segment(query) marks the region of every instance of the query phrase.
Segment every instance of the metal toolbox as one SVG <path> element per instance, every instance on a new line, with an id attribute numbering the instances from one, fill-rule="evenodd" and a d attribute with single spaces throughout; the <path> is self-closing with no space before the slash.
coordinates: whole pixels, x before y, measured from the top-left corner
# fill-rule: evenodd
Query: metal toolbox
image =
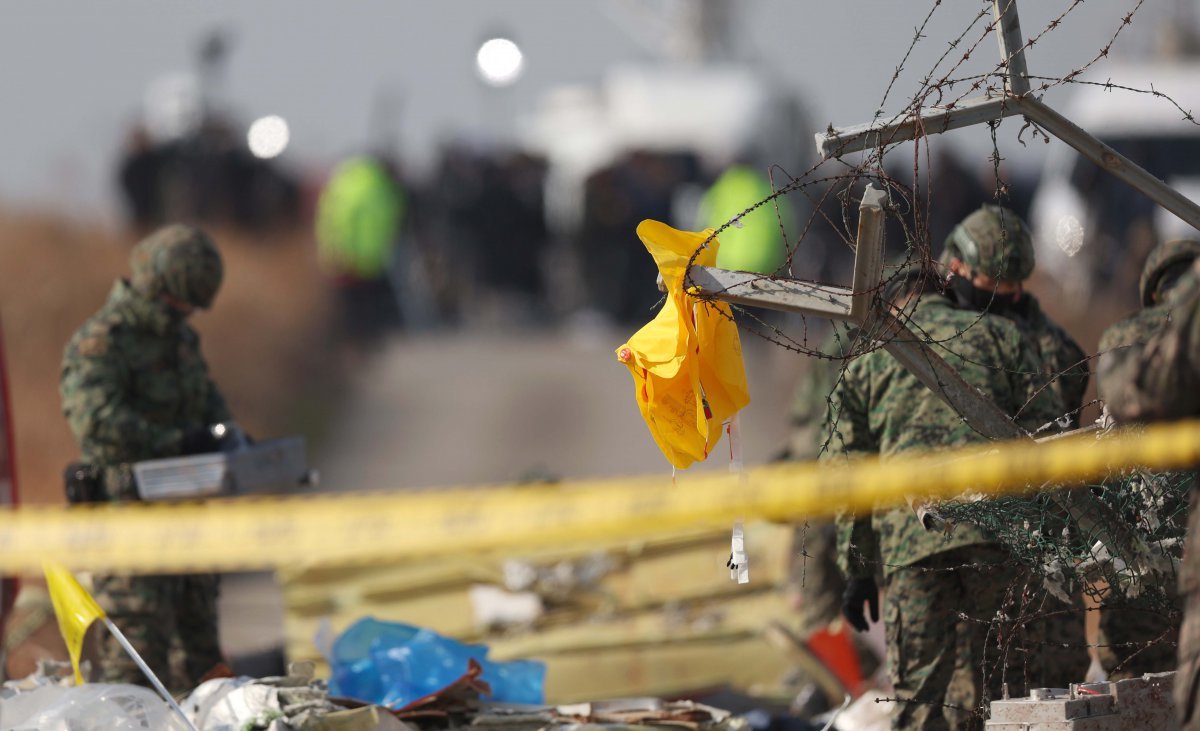
<path id="1" fill-rule="evenodd" d="M 304 437 L 295 436 L 268 440 L 240 446 L 233 450 L 189 456 L 141 461 L 132 465 L 138 493 L 142 500 L 153 501 L 239 495 L 287 493 L 314 483 L 314 474 L 308 467 Z"/>

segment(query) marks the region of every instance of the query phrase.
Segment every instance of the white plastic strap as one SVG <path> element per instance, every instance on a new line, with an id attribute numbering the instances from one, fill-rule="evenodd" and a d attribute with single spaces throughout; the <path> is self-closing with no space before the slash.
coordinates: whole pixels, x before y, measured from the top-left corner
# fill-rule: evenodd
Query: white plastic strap
<path id="1" fill-rule="evenodd" d="M 749 584 L 749 575 L 748 560 L 745 552 L 743 527 L 742 520 L 734 522 L 731 544 L 731 556 L 729 564 L 731 580 L 735 580 L 739 584 Z"/>
<path id="2" fill-rule="evenodd" d="M 733 525 L 731 544 L 731 554 L 729 562 L 730 578 L 740 584 L 749 584 L 749 575 L 748 558 L 745 551 L 744 531 L 742 518 L 738 518 Z M 738 418 L 736 414 L 725 423 L 725 428 L 730 450 L 730 471 L 738 476 L 738 489 L 744 488 L 747 478 L 745 473 L 742 455 L 742 443 Z"/>

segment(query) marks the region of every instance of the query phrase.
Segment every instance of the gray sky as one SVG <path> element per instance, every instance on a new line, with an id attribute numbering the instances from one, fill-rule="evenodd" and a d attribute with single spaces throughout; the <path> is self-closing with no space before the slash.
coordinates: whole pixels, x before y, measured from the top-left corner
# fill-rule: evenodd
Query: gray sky
<path id="1" fill-rule="evenodd" d="M 279 113 L 291 123 L 292 142 L 283 159 L 296 168 L 319 169 L 366 144 L 372 101 L 382 93 L 400 97 L 404 154 L 419 162 L 440 139 L 462 130 L 478 137 L 513 126 L 507 116 L 532 107 L 547 89 L 563 83 L 596 82 L 613 63 L 659 62 L 654 32 L 630 33 L 629 28 L 645 27 L 644 12 L 669 7 L 673 0 L 260 0 L 104 0 L 3 0 L 0 4 L 0 94 L 3 124 L 0 139 L 0 207 L 35 205 L 112 216 L 116 210 L 110 179 L 124 129 L 139 111 L 148 83 L 167 72 L 189 70 L 199 38 L 212 27 L 227 27 L 235 35 L 222 95 L 242 120 Z M 735 0 L 737 53 L 806 96 L 817 125 L 866 122 L 882 100 L 883 90 L 935 0 Z M 1106 42 L 1136 0 L 1087 0 L 1028 54 L 1032 73 L 1054 77 L 1089 61 Z M 918 89 L 920 79 L 984 4 L 976 0 L 952 0 L 939 6 L 884 109 L 895 110 Z M 509 34 L 526 49 L 526 74 L 504 93 L 484 88 L 473 73 L 473 52 L 484 37 Z M 1146 54 L 1173 1 L 1147 0 L 1113 51 L 1116 58 Z M 1070 5 L 1069 0 L 1023 0 L 1022 27 L 1029 38 Z M 1042 153 L 1021 150 L 1012 142 L 1018 125 L 1010 121 L 1001 129 L 1005 154 L 1024 160 Z M 967 70 L 982 71 L 996 62 L 995 40 L 988 38 Z M 955 139 L 980 148 L 981 130 L 955 132 Z M 1055 90 L 1046 98 L 1054 105 L 1065 92 Z"/>

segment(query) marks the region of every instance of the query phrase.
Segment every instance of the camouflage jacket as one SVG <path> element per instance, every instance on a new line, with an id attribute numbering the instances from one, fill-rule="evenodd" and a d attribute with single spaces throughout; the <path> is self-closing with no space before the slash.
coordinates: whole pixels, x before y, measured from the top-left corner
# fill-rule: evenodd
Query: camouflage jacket
<path id="1" fill-rule="evenodd" d="M 913 449 L 957 446 L 986 440 L 882 348 L 852 361 L 832 396 L 828 460 L 871 454 L 887 457 Z M 1005 413 L 1017 415 L 1018 424 L 1030 431 L 1062 415 L 1063 409 L 1056 391 L 1043 387 L 1046 381 L 1032 344 L 1010 320 L 956 307 L 945 297 L 927 293 L 912 312 L 910 325 L 971 384 L 990 397 Z M 905 506 L 877 510 L 870 518 L 841 519 L 839 534 L 839 563 L 852 578 L 872 575 L 874 561 L 882 561 L 885 579 L 897 569 L 953 548 L 996 542 L 975 525 L 959 524 L 948 534 L 932 532 L 922 527 L 911 507 Z"/>
<path id="2" fill-rule="evenodd" d="M 1102 366 L 1099 386 L 1114 417 L 1120 422 L 1150 421 L 1200 416 L 1200 261 L 1197 261 L 1189 272 L 1175 284 L 1160 307 L 1165 307 L 1168 314 L 1155 332 L 1129 346 L 1111 368 Z M 1190 543 L 1185 548 L 1185 555 L 1179 578 L 1179 590 L 1185 594 L 1200 590 L 1200 558 Z M 1193 539 L 1200 531 L 1200 507 L 1197 503 L 1196 483 L 1193 483 L 1192 505 L 1189 513 L 1187 536 Z"/>
<path id="3" fill-rule="evenodd" d="M 1168 292 L 1163 304 L 1143 312 L 1165 310 L 1166 315 L 1157 315 L 1164 319 L 1156 331 L 1134 340 L 1114 363 L 1120 365 L 1104 369 L 1099 385 L 1106 398 L 1110 411 L 1121 422 L 1146 421 L 1200 416 L 1200 261 Z"/>
<path id="4" fill-rule="evenodd" d="M 117 282 L 103 307 L 79 328 L 65 347 L 60 380 L 63 411 L 78 442 L 85 462 L 108 468 L 128 462 L 179 455 L 185 432 L 229 419 L 229 412 L 222 396 L 209 378 L 196 332 L 164 304 L 144 297 L 122 280 Z"/>
<path id="5" fill-rule="evenodd" d="M 1064 407 L 1064 412 L 1070 412 L 1074 426 L 1078 426 L 1080 409 L 1082 408 L 1090 376 L 1089 364 L 1085 352 L 1063 329 L 1044 314 L 1036 297 L 1027 293 L 1021 298 L 1026 301 L 1023 316 L 1012 318 L 1036 344 L 1043 372 L 1050 381 L 1052 389 L 1056 391 Z"/>
<path id="6" fill-rule="evenodd" d="M 831 357 L 823 358 L 814 356 L 807 359 L 808 368 L 801 378 L 793 395 L 790 413 L 791 430 L 788 446 L 788 457 L 793 460 L 807 460 L 816 459 L 823 449 L 824 425 L 829 415 L 829 403 L 830 395 L 839 379 L 846 359 L 850 357 L 853 340 L 847 324 L 835 322 L 834 328 L 822 342 L 820 352 Z"/>
<path id="7" fill-rule="evenodd" d="M 1170 321 L 1170 305 L 1168 301 L 1141 310 L 1110 326 L 1103 332 L 1098 346 L 1097 387 L 1099 397 L 1107 403 L 1112 392 L 1122 389 L 1126 380 L 1132 377 L 1132 370 L 1136 369 L 1143 347 L 1150 338 L 1164 329 Z"/>

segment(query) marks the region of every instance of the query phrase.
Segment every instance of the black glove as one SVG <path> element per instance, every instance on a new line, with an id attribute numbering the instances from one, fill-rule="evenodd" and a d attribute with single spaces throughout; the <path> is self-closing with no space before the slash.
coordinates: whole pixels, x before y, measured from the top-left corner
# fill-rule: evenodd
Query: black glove
<path id="1" fill-rule="evenodd" d="M 190 430 L 184 433 L 181 444 L 181 454 L 185 456 L 210 453 L 220 451 L 221 445 L 219 440 L 213 434 L 208 426 Z"/>
<path id="2" fill-rule="evenodd" d="M 235 422 L 229 421 L 216 424 L 209 428 L 217 442 L 219 451 L 235 451 L 246 446 L 254 444 L 255 440 L 243 430 Z"/>
<path id="3" fill-rule="evenodd" d="M 842 611 L 844 616 L 850 625 L 859 632 L 866 632 L 869 626 L 863 608 L 864 602 L 869 603 L 871 620 L 877 622 L 879 618 L 879 594 L 877 586 L 873 578 L 850 579 L 844 593 Z"/>

